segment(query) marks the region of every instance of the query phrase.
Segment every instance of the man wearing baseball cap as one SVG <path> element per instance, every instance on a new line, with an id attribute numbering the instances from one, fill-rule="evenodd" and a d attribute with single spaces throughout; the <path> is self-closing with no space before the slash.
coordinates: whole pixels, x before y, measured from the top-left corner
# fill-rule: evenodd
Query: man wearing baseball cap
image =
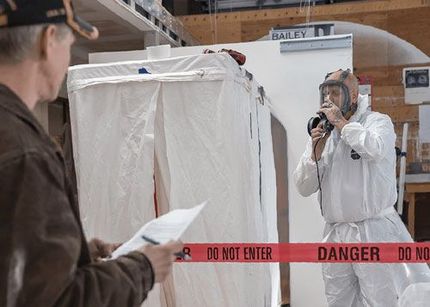
<path id="1" fill-rule="evenodd" d="M 30 111 L 39 103 L 55 100 L 70 62 L 70 50 L 74 40 L 74 32 L 91 40 L 98 37 L 98 30 L 75 15 L 71 0 L 0 0 L 0 306 L 14 307 L 23 306 L 43 307 L 56 306 L 87 306 L 91 307 L 106 306 L 118 307 L 125 306 L 140 306 L 155 282 L 162 282 L 171 270 L 174 254 L 182 249 L 181 243 L 173 242 L 156 246 L 145 246 L 129 254 L 110 261 L 97 261 L 99 257 L 106 257 L 116 247 L 96 239 L 88 246 L 79 217 L 78 205 L 73 193 L 71 180 L 66 175 L 63 157 Z"/>

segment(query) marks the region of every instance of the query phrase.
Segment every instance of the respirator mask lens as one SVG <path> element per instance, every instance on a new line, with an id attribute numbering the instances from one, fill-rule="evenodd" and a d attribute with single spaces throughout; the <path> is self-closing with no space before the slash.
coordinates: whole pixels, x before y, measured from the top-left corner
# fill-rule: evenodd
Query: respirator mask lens
<path id="1" fill-rule="evenodd" d="M 325 108 L 323 107 L 331 108 L 334 104 L 339 107 L 344 117 L 350 110 L 351 104 L 349 92 L 348 87 L 343 83 L 348 76 L 351 70 L 347 70 L 342 72 L 338 81 L 333 79 L 327 80 L 332 73 L 330 73 L 326 76 L 326 80 L 319 86 L 320 100 L 320 107 Z M 311 135 L 311 130 L 316 128 L 320 123 L 325 133 L 332 131 L 335 127 L 329 122 L 324 113 L 320 112 L 317 117 L 313 117 L 308 121 L 307 130 L 309 135 Z"/>
<path id="2" fill-rule="evenodd" d="M 341 108 L 345 105 L 348 93 L 345 93 L 345 91 L 343 87 L 339 85 L 333 84 L 327 84 L 323 83 L 320 87 L 320 108 L 321 106 L 322 108 L 324 103 L 328 104 L 332 103 L 337 105 L 338 107 L 340 104 Z"/>

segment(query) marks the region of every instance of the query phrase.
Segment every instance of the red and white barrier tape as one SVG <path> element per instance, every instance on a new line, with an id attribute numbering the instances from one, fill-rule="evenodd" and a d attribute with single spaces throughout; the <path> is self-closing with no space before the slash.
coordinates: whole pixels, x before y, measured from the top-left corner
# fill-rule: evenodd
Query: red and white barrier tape
<path id="1" fill-rule="evenodd" d="M 334 263 L 420 263 L 430 262 L 430 242 L 428 243 L 346 243 L 344 244 L 332 243 L 243 243 L 185 244 L 184 252 L 191 257 L 191 260 L 178 260 L 178 262 L 220 262 L 229 263 L 233 262 L 244 263 L 278 262 L 287 263 L 291 262 L 304 263 L 321 263 L 325 262 Z"/>

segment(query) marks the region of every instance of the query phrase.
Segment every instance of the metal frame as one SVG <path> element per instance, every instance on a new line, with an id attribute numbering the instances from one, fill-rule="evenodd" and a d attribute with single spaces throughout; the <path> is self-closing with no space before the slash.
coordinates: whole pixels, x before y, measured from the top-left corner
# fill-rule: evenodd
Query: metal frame
<path id="1" fill-rule="evenodd" d="M 310 50 L 338 49 L 339 48 L 352 48 L 353 40 L 352 34 L 348 35 L 342 35 L 321 37 L 300 39 L 285 40 L 280 42 L 280 49 L 281 53 L 288 52 L 294 52 Z"/>

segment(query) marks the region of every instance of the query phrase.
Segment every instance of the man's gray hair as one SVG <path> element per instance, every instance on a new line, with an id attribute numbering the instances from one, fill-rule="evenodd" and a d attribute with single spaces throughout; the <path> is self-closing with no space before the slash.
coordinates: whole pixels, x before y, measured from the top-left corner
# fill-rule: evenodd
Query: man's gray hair
<path id="1" fill-rule="evenodd" d="M 35 47 L 43 30 L 49 25 L 46 24 L 23 26 L 7 28 L 0 28 L 0 64 L 16 64 L 21 62 L 25 59 L 30 57 L 36 55 L 36 51 Z M 58 32 L 57 38 L 60 39 L 64 38 L 67 33 L 71 31 L 67 25 L 63 24 L 57 24 Z"/>

